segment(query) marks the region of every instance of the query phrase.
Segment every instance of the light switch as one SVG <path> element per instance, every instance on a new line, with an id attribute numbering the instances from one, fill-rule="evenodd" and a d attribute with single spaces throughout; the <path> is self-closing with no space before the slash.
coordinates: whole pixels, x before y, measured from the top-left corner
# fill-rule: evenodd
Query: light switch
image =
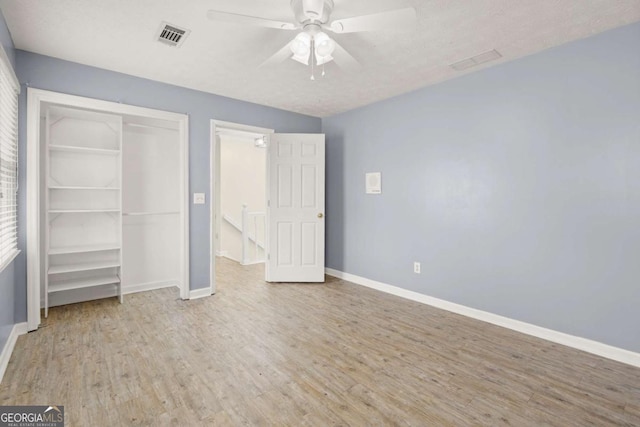
<path id="1" fill-rule="evenodd" d="M 205 193 L 194 193 L 193 196 L 193 203 L 196 204 L 205 204 Z"/>

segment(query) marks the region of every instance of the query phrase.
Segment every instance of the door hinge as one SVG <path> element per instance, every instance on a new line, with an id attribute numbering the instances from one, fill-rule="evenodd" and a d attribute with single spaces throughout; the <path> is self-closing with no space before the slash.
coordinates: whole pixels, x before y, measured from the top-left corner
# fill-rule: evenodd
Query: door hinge
<path id="1" fill-rule="evenodd" d="M 270 260 L 270 254 L 267 255 L 267 260 Z"/>
<path id="2" fill-rule="evenodd" d="M 270 200 L 268 200 L 267 203 L 267 207 L 270 207 Z"/>

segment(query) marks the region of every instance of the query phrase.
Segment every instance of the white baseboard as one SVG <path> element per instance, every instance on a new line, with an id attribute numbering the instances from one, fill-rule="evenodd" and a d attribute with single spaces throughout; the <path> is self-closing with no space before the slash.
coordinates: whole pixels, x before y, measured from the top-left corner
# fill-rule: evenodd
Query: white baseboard
<path id="1" fill-rule="evenodd" d="M 58 293 L 54 293 L 49 296 L 49 307 L 52 307 L 94 300 L 114 297 L 118 297 L 117 289 L 117 285 L 105 286 L 89 288 L 84 288 Z M 178 280 L 166 281 L 150 282 L 135 284 L 124 286 L 122 291 L 124 295 L 153 290 L 170 287 L 178 287 Z M 41 307 L 44 307 L 44 300 L 41 300 Z"/>
<path id="2" fill-rule="evenodd" d="M 189 297 L 190 300 L 207 297 L 212 295 L 212 291 L 210 286 L 205 288 L 198 289 L 192 290 L 190 290 Z"/>
<path id="3" fill-rule="evenodd" d="M 227 257 L 229 253 L 227 250 L 218 250 L 220 251 L 216 251 L 216 256 L 223 257 Z"/>
<path id="4" fill-rule="evenodd" d="M 64 292 L 53 293 L 49 295 L 49 307 L 52 307 L 94 300 L 114 297 L 118 296 L 116 284 L 111 286 L 104 286 L 88 288 L 83 288 L 71 290 Z M 42 299 L 41 303 L 41 307 L 44 307 L 44 302 Z"/>
<path id="5" fill-rule="evenodd" d="M 591 340 L 571 335 L 520 321 L 458 304 L 394 286 L 351 274 L 332 269 L 325 268 L 326 274 L 335 277 L 360 285 L 455 313 L 503 327 L 587 352 L 613 360 L 635 366 L 640 368 L 640 353 L 634 352 Z"/>
<path id="6" fill-rule="evenodd" d="M 240 263 L 241 265 L 246 266 L 252 265 L 261 264 L 265 263 L 265 260 L 258 260 L 254 261 L 251 261 L 247 263 Z"/>
<path id="7" fill-rule="evenodd" d="M 27 323 L 23 322 L 14 325 L 8 338 L 0 354 L 0 384 L 2 381 L 3 377 L 6 370 L 14 348 L 17 340 L 18 336 L 26 334 L 28 331 Z"/>
<path id="8" fill-rule="evenodd" d="M 124 295 L 153 290 L 165 288 L 170 287 L 179 287 L 178 280 L 174 280 L 170 281 L 151 282 L 135 284 L 123 287 L 123 293 Z"/>
<path id="9" fill-rule="evenodd" d="M 223 257 L 238 263 L 241 263 L 241 260 L 235 258 L 228 252 L 221 256 Z"/>

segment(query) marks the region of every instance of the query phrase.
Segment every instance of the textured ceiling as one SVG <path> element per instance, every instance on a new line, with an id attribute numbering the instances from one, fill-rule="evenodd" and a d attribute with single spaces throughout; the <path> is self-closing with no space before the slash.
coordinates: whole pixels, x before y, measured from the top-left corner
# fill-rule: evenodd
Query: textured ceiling
<path id="1" fill-rule="evenodd" d="M 335 39 L 364 66 L 357 72 L 342 71 L 332 63 L 327 65 L 325 77 L 310 81 L 308 68 L 290 59 L 278 65 L 258 68 L 261 63 L 290 40 L 296 33 L 209 21 L 206 17 L 207 9 L 213 9 L 288 21 L 293 19 L 288 0 L 0 0 L 0 5 L 17 48 L 63 59 L 247 101 L 320 117 L 328 116 L 542 50 L 557 45 L 640 20 L 640 0 L 335 0 L 334 19 L 409 6 L 416 8 L 418 19 L 416 28 L 335 35 Z M 162 20 L 192 30 L 181 48 L 169 47 L 153 40 Z M 504 56 L 499 60 L 462 72 L 452 70 L 448 64 L 495 48 Z"/>

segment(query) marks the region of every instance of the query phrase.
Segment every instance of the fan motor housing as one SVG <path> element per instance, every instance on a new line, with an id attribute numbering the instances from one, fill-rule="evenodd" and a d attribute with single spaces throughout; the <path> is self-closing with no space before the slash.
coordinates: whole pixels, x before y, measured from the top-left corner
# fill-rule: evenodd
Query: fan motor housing
<path id="1" fill-rule="evenodd" d="M 328 21 L 334 6 L 333 0 L 291 0 L 291 7 L 298 22 L 302 24 L 312 22 L 327 23 Z"/>

